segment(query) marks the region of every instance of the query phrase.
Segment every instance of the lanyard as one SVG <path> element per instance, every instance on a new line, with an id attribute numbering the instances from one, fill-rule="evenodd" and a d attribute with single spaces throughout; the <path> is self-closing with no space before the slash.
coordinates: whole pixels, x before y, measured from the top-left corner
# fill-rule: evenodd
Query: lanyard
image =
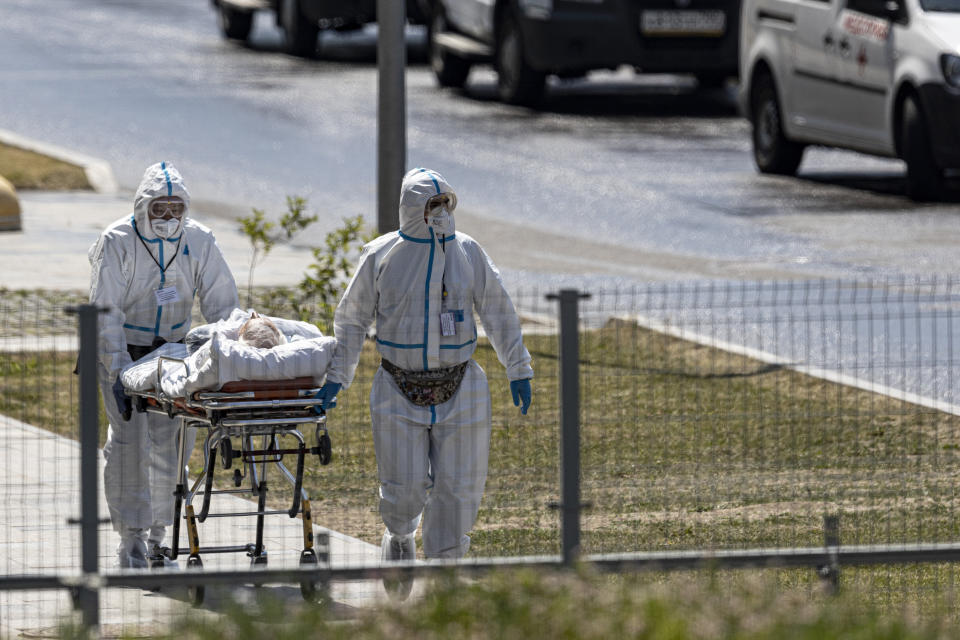
<path id="1" fill-rule="evenodd" d="M 181 228 L 181 234 L 177 241 L 177 244 L 172 256 L 165 266 L 160 263 L 150 250 L 136 226 L 135 219 L 133 225 L 138 238 L 147 251 L 151 258 L 161 271 L 163 275 L 165 272 L 176 258 L 179 252 L 179 248 L 183 237 L 183 231 Z M 161 238 L 160 241 L 161 243 L 165 240 Z"/>

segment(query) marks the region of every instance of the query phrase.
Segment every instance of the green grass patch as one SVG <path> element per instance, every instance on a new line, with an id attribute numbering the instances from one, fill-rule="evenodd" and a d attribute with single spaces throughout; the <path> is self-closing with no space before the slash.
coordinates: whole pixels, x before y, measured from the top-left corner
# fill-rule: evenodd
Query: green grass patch
<path id="1" fill-rule="evenodd" d="M 324 638 L 331 640 L 430 640 L 446 638 L 525 640 L 530 638 L 674 640 L 827 640 L 842 639 L 899 640 L 930 640 L 960 636 L 960 627 L 950 614 L 950 594 L 942 593 L 933 609 L 920 616 L 915 608 L 894 607 L 850 595 L 829 597 L 816 588 L 793 583 L 790 571 L 760 576 L 743 572 L 615 576 L 595 575 L 584 571 L 563 573 L 507 570 L 471 582 L 447 575 L 432 580 L 423 599 L 350 612 L 345 625 L 343 613 L 310 606 L 292 612 L 290 604 L 273 601 L 264 594 L 258 604 L 224 605 L 224 617 L 189 615 L 176 622 L 164 637 L 192 640 L 231 640 Z M 80 637 L 66 632 L 61 637 Z"/>
<path id="2" fill-rule="evenodd" d="M 678 549 L 813 546 L 822 544 L 822 516 L 840 514 L 842 542 L 851 544 L 954 541 L 960 538 L 956 484 L 958 473 L 958 418 L 887 397 L 832 383 L 619 322 L 582 335 L 582 425 L 583 499 L 591 505 L 583 514 L 583 550 L 588 553 Z M 493 405 L 493 434 L 486 494 L 473 532 L 472 555 L 480 556 L 559 553 L 559 516 L 548 505 L 559 500 L 559 414 L 556 336 L 531 335 L 526 340 L 535 360 L 534 401 L 529 415 L 523 418 L 512 404 L 503 370 L 491 348 L 483 342 L 475 355 L 489 375 Z M 371 379 L 380 359 L 370 343 L 364 349 L 356 381 L 328 417 L 335 461 L 324 468 L 311 459 L 305 476 L 316 522 L 376 544 L 383 529 L 377 510 L 377 482 L 368 406 Z M 65 353 L 0 354 L 0 412 L 74 438 L 76 429 L 74 355 Z M 273 497 L 280 504 L 290 496 L 275 483 Z"/>
<path id="3" fill-rule="evenodd" d="M 22 190 L 48 190 L 53 191 L 90 190 L 91 187 L 82 168 L 35 152 L 0 143 L 0 174 L 11 182 L 15 188 Z"/>

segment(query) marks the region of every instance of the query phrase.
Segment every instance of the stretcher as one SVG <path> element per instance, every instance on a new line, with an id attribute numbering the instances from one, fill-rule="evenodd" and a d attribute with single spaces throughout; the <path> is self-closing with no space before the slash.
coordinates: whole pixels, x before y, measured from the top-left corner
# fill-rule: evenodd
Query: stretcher
<path id="1" fill-rule="evenodd" d="M 178 468 L 180 472 L 175 492 L 173 547 L 159 547 L 149 550 L 151 567 L 163 567 L 165 558 L 175 562 L 181 554 L 187 554 L 187 568 L 201 568 L 204 554 L 242 552 L 251 557 L 251 566 L 265 566 L 268 558 L 263 539 L 264 521 L 267 516 L 282 515 L 292 518 L 302 515 L 303 547 L 299 560 L 301 567 L 329 563 L 329 540 L 325 533 L 314 537 L 309 497 L 303 486 L 304 467 L 309 456 L 316 456 L 322 466 L 329 464 L 332 457 L 332 447 L 326 424 L 326 416 L 315 396 L 319 390 L 315 378 L 308 376 L 278 381 L 259 380 L 229 382 L 216 391 L 196 391 L 185 397 L 172 397 L 165 394 L 159 382 L 164 362 L 184 364 L 182 360 L 160 355 L 157 359 L 157 387 L 146 391 L 129 390 L 137 411 L 159 413 L 180 421 L 178 436 Z M 198 524 L 210 519 L 224 517 L 257 517 L 255 541 L 235 546 L 201 546 Z M 203 454 L 204 466 L 194 481 L 190 484 L 186 467 L 191 452 L 187 447 L 187 431 L 190 427 L 204 430 Z M 267 498 L 272 480 L 268 482 L 268 469 L 276 471 L 293 489 L 289 508 L 267 509 Z M 211 510 L 212 497 L 219 494 L 240 494 L 256 498 L 257 509 L 237 512 L 216 512 Z M 301 593 L 307 601 L 325 597 L 326 585 L 306 580 L 300 584 Z M 214 481 L 218 467 L 233 475 L 225 485 Z M 196 605 L 203 601 L 203 586 L 191 588 L 190 597 Z M 181 521 L 186 525 L 188 548 L 179 547 Z M 315 442 L 309 447 L 302 431 L 313 428 Z M 295 456 L 295 469 L 292 473 L 283 462 L 285 456 Z M 199 512 L 195 509 L 194 498 L 200 498 Z"/>

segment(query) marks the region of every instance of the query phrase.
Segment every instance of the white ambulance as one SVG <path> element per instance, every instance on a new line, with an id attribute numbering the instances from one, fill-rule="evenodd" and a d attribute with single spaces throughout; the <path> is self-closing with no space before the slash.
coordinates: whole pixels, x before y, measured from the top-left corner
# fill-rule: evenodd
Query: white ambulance
<path id="1" fill-rule="evenodd" d="M 960 0 L 744 0 L 741 15 L 740 77 L 740 107 L 753 124 L 754 159 L 760 172 L 793 175 L 799 166 L 805 146 L 811 144 L 845 148 L 877 155 L 902 158 L 907 164 L 907 194 L 914 199 L 931 199 L 941 195 L 945 171 L 960 169 Z"/>

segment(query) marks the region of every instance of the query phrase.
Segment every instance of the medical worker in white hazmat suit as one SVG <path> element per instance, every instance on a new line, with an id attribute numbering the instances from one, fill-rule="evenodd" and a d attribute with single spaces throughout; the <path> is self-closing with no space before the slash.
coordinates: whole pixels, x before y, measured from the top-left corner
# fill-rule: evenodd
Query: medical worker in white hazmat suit
<path id="1" fill-rule="evenodd" d="M 162 544 L 166 526 L 172 523 L 177 469 L 177 422 L 161 414 L 130 412 L 130 402 L 117 378 L 122 368 L 165 342 L 181 342 L 190 328 L 193 299 L 198 296 L 203 317 L 210 323 L 227 317 L 238 304 L 237 286 L 210 229 L 188 218 L 190 197 L 179 172 L 169 163 L 161 162 L 147 168 L 134 199 L 134 213 L 110 224 L 90 249 L 91 277 L 90 303 L 110 310 L 100 316 L 98 377 L 109 425 L 105 448 L 104 488 L 112 522 L 120 537 L 117 561 L 122 568 L 145 568 L 155 545 Z"/>
<path id="2" fill-rule="evenodd" d="M 335 313 L 336 352 L 319 397 L 331 402 L 342 385 L 348 386 L 353 379 L 368 328 L 376 324 L 376 346 L 383 360 L 376 372 L 370 398 L 372 423 L 380 486 L 380 513 L 387 527 L 381 545 L 384 560 L 405 560 L 415 558 L 414 533 L 423 518 L 423 548 L 426 558 L 459 558 L 466 554 L 485 484 L 491 427 L 491 406 L 485 371 L 471 358 L 477 346 L 474 310 L 509 377 L 514 402 L 525 415 L 531 399 L 531 357 L 523 344 L 519 319 L 493 263 L 475 240 L 454 228 L 453 212 L 457 195 L 440 174 L 426 169 L 413 169 L 403 179 L 399 209 L 400 229 L 382 236 L 364 246 L 356 271 Z M 409 592 L 409 582 L 398 591 Z"/>

